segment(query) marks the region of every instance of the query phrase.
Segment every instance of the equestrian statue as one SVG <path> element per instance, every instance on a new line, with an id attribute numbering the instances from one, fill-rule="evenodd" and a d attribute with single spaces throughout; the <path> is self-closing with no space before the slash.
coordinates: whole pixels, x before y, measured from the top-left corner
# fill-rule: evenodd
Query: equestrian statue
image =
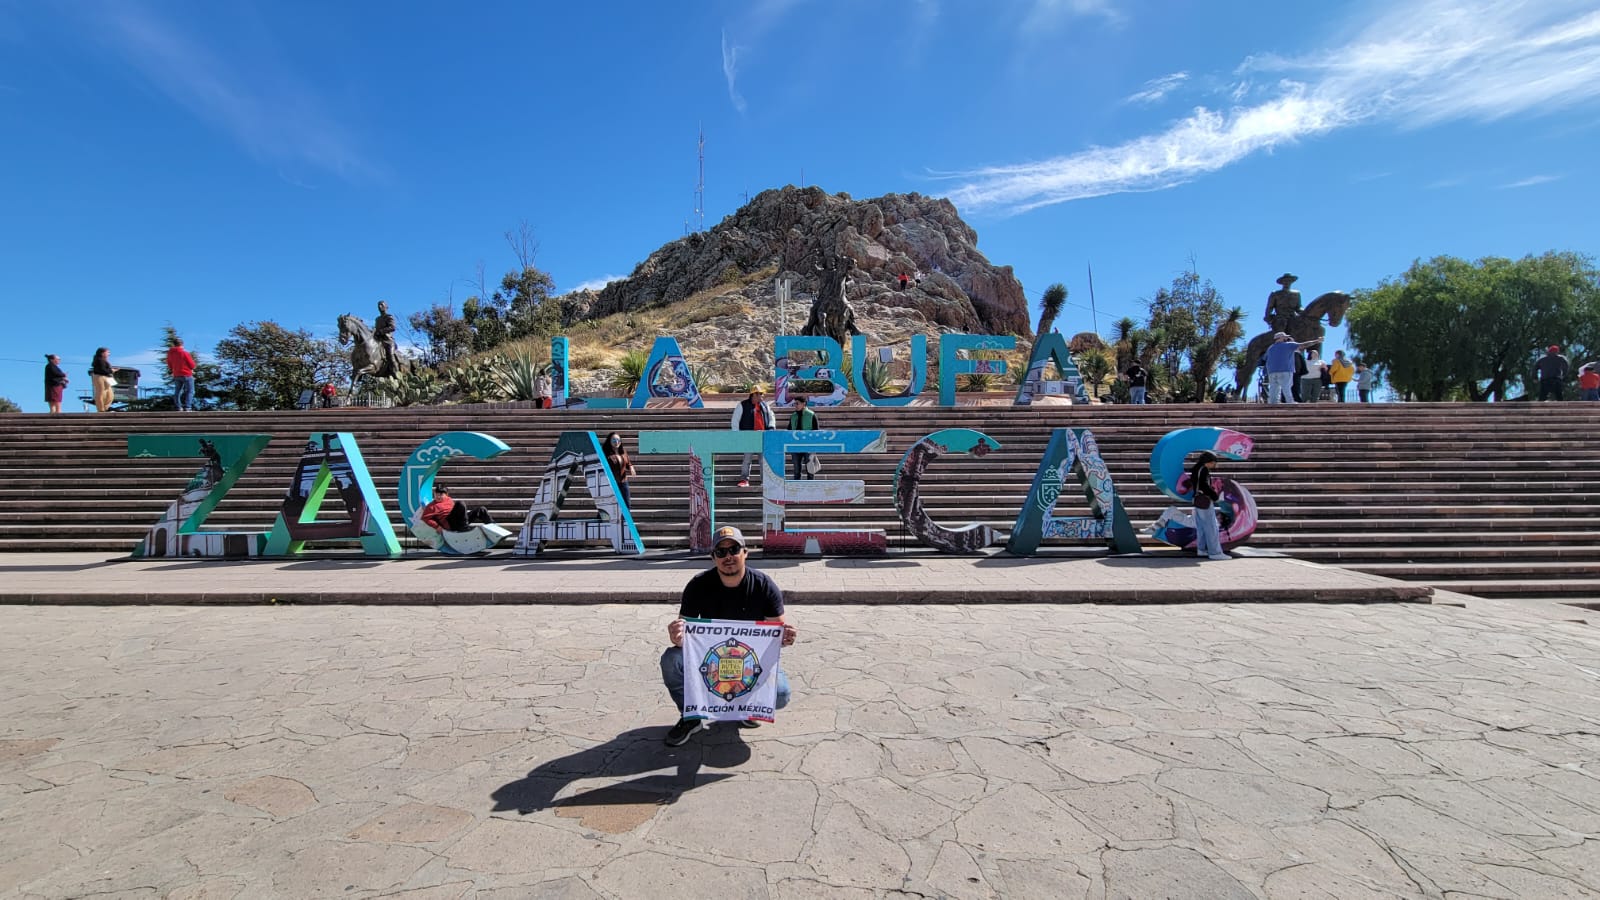
<path id="1" fill-rule="evenodd" d="M 1241 398 L 1246 397 L 1254 377 L 1277 333 L 1286 333 L 1296 342 L 1319 340 L 1326 334 L 1322 319 L 1326 317 L 1328 326 L 1340 326 L 1352 299 L 1347 293 L 1336 291 L 1321 294 L 1302 310 L 1299 291 L 1291 289 L 1298 276 L 1286 273 L 1276 281 L 1281 287 L 1269 295 L 1263 320 L 1269 325 L 1269 329 L 1251 339 L 1245 350 L 1244 362 L 1236 371 L 1236 386 Z"/>
<path id="2" fill-rule="evenodd" d="M 394 317 L 389 313 L 386 301 L 378 301 L 378 314 L 371 329 L 360 317 L 348 313 L 338 316 L 338 342 L 340 346 L 351 345 L 351 394 L 355 396 L 357 385 L 367 378 L 392 377 L 400 372 L 399 358 L 394 338 L 396 325 Z"/>

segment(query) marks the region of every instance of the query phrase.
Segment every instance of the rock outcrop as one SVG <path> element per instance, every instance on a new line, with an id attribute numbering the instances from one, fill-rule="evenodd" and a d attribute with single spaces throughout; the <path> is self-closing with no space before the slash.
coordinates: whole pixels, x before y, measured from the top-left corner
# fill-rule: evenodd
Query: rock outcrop
<path id="1" fill-rule="evenodd" d="M 738 288 L 717 294 L 719 303 L 737 300 L 758 311 L 777 311 L 776 282 L 786 276 L 792 283 L 788 318 L 797 325 L 804 321 L 817 291 L 821 260 L 829 253 L 844 254 L 854 262 L 846 293 L 862 330 L 892 340 L 912 331 L 1014 334 L 1025 339 L 1031 335 L 1029 306 L 1022 287 L 1009 266 L 993 266 L 976 247 L 977 237 L 948 200 L 898 193 L 861 201 L 815 188 L 787 187 L 763 192 L 708 231 L 691 234 L 663 246 L 638 265 L 629 277 L 613 282 L 597 292 L 575 292 L 562 297 L 564 317 L 569 323 L 678 302 L 706 291 L 738 284 Z"/>

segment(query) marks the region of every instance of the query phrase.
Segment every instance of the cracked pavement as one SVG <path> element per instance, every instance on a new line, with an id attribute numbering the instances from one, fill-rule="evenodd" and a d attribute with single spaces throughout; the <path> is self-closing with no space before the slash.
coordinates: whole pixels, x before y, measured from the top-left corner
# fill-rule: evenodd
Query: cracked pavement
<path id="1" fill-rule="evenodd" d="M 35 897 L 849 897 L 1592 897 L 1600 893 L 1600 630 L 1524 606 L 1473 600 L 1466 607 L 1410 605 L 958 606 L 791 607 L 803 640 L 784 655 L 796 697 L 772 725 L 748 731 L 720 725 L 671 750 L 659 738 L 675 719 L 656 671 L 668 606 L 105 608 L 5 608 L 0 638 L 0 896 Z"/>

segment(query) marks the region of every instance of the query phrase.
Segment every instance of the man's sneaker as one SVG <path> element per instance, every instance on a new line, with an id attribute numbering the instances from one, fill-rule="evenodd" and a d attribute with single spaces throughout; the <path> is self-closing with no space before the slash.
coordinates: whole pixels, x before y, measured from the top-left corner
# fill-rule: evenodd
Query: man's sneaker
<path id="1" fill-rule="evenodd" d="M 1226 554 L 1219 554 L 1215 555 L 1211 555 L 1206 558 L 1213 561 L 1230 560 L 1232 557 Z"/>
<path id="2" fill-rule="evenodd" d="M 692 735 L 706 728 L 705 720 L 700 719 L 683 718 L 670 729 L 664 738 L 664 742 L 667 746 L 674 747 L 680 746 L 686 743 Z"/>
<path id="3" fill-rule="evenodd" d="M 759 721 L 755 720 L 737 720 L 738 727 L 745 729 L 751 729 L 758 728 L 763 724 Z"/>
<path id="4" fill-rule="evenodd" d="M 737 487 L 749 487 L 751 482 L 746 478 L 741 478 L 737 483 Z"/>

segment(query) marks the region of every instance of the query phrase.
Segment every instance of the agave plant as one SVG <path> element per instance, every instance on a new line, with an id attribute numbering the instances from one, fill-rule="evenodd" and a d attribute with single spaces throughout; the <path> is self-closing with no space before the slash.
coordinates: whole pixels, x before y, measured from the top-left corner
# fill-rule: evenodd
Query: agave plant
<path id="1" fill-rule="evenodd" d="M 500 356 L 493 362 L 497 373 L 501 395 L 510 400 L 517 401 L 530 401 L 536 398 L 536 378 L 547 371 L 547 367 L 529 352 L 521 352 L 508 356 Z"/>
<path id="2" fill-rule="evenodd" d="M 716 382 L 718 374 L 714 368 L 708 366 L 688 364 L 690 379 L 698 391 L 708 391 Z"/>
<path id="3" fill-rule="evenodd" d="M 886 393 L 893 382 L 889 365 L 876 359 L 865 361 L 862 371 L 862 379 L 870 389 L 879 393 Z"/>
<path id="4" fill-rule="evenodd" d="M 964 381 L 964 390 L 971 392 L 986 392 L 997 386 L 1000 382 L 1000 375 L 990 372 L 973 372 L 961 376 Z M 972 357 L 976 361 L 994 361 L 1002 358 L 999 354 L 993 351 L 979 351 Z"/>

